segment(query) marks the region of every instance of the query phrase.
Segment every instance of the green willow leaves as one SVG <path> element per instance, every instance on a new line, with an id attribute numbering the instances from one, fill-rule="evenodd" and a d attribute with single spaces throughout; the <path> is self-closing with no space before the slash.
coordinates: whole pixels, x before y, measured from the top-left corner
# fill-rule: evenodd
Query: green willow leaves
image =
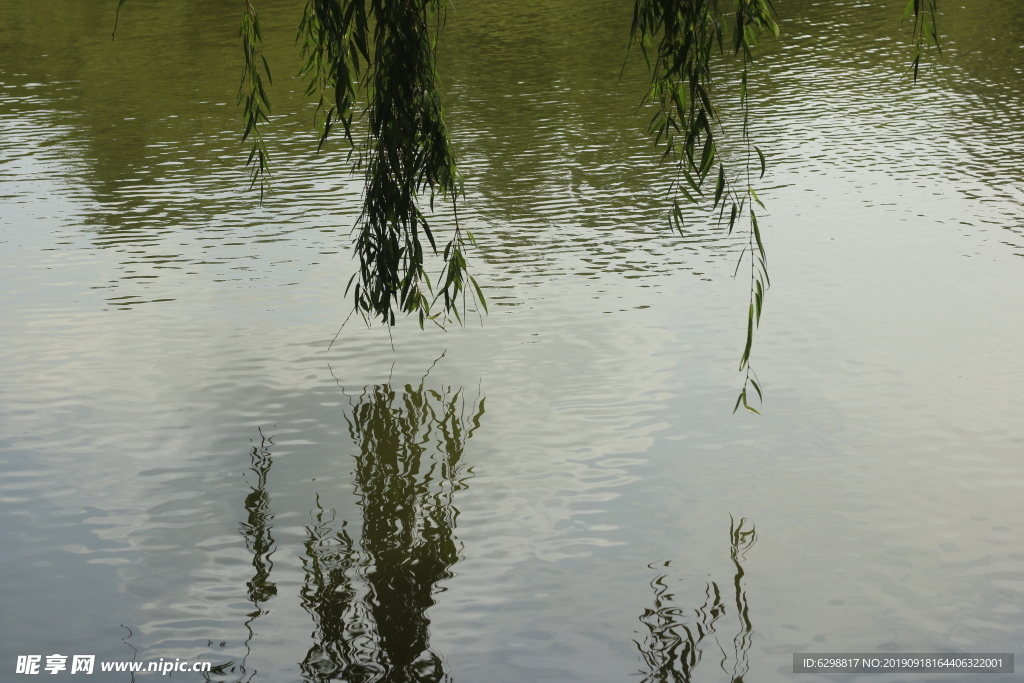
<path id="1" fill-rule="evenodd" d="M 481 310 L 487 311 L 483 292 L 469 272 L 465 252 L 473 238 L 458 223 L 457 201 L 462 189 L 444 117 L 435 67 L 435 40 L 443 15 L 440 0 L 308 0 L 300 23 L 298 37 L 304 58 L 302 75 L 309 80 L 305 94 L 319 98 L 320 149 L 336 123 L 340 122 L 355 154 L 355 166 L 365 177 L 362 212 L 354 228 L 354 249 L 360 265 L 345 291 L 353 294 L 354 309 L 368 322 L 373 318 L 389 326 L 396 324 L 396 312 L 418 315 L 420 325 L 443 316 L 463 320 L 467 293 Z M 258 128 L 270 107 L 261 80 L 261 66 L 270 80 L 269 69 L 259 53 L 259 22 L 248 0 L 241 30 L 246 60 L 240 101 L 245 103 L 246 136 L 252 135 L 254 141 L 249 160 L 255 178 L 265 178 L 267 154 Z M 442 250 L 419 202 L 426 195 L 432 212 L 436 198 L 452 202 L 455 228 Z M 425 267 L 426 247 L 444 261 L 436 293 Z M 358 140 L 354 125 L 359 99 L 365 97 L 366 138 Z M 440 300 L 444 311 L 434 313 L 433 306 Z"/>
<path id="2" fill-rule="evenodd" d="M 345 291 L 353 293 L 354 311 L 390 326 L 396 325 L 396 311 L 418 315 L 420 326 L 443 315 L 463 322 L 467 293 L 484 312 L 487 304 L 478 282 L 469 274 L 465 251 L 474 238 L 459 226 L 457 206 L 462 187 L 440 101 L 434 44 L 443 21 L 443 0 L 307 0 L 297 35 L 304 60 L 301 74 L 308 79 L 306 95 L 317 97 L 320 126 L 319 152 L 335 124 L 340 123 L 366 181 L 362 211 L 354 229 L 354 246 L 360 265 Z M 763 392 L 749 361 L 770 281 L 758 214 L 764 207 L 753 184 L 766 173 L 766 156 L 753 142 L 750 132 L 749 78 L 754 49 L 764 32 L 780 35 L 771 0 L 635 0 L 630 37 L 640 48 L 653 74 L 645 102 L 656 106 L 648 131 L 675 167 L 670 221 L 676 230 L 685 234 L 680 196 L 694 205 L 709 202 L 731 234 L 739 225 L 746 225 L 746 245 L 738 258 L 736 274 L 749 254 L 750 287 L 746 336 L 739 367 L 745 378 L 733 412 L 741 405 L 755 414 L 748 392 L 751 387 L 762 400 Z M 245 59 L 237 102 L 243 107 L 244 140 L 253 139 L 247 163 L 263 194 L 269 183 L 269 158 L 260 125 L 269 122 L 270 102 L 263 82 L 271 83 L 270 67 L 260 50 L 263 37 L 253 0 L 246 0 L 240 31 Z M 718 109 L 713 69 L 728 52 L 739 59 L 740 153 L 726 163 L 719 150 L 725 135 Z M 923 52 L 930 46 L 942 53 L 937 26 L 938 0 L 908 0 L 903 20 L 911 19 L 912 73 L 916 82 Z M 440 254 L 444 262 L 436 294 L 425 268 L 423 237 L 434 254 L 438 254 L 438 242 L 418 202 L 426 194 L 432 211 L 437 197 L 452 202 L 455 229 Z M 365 138 L 357 142 L 353 124 L 358 115 L 367 119 Z M 126 0 L 117 0 L 114 34 L 119 13 Z M 364 111 L 356 114 L 360 95 L 366 98 Z M 439 300 L 444 311 L 432 312 Z"/>
<path id="3" fill-rule="evenodd" d="M 726 223 L 730 234 L 741 224 L 746 225 L 746 244 L 737 262 L 736 274 L 749 254 L 749 296 L 746 337 L 738 369 L 744 373 L 744 382 L 733 409 L 760 412 L 750 404 L 750 388 L 763 400 L 763 392 L 751 365 L 752 348 L 770 283 L 765 246 L 757 214 L 765 208 L 754 185 L 754 174 L 761 180 L 766 172 L 766 155 L 753 143 L 750 131 L 750 101 L 748 88 L 754 48 L 766 30 L 778 38 L 779 28 L 773 17 L 775 11 L 770 0 L 635 0 L 630 42 L 639 46 L 652 72 L 651 86 L 643 102 L 653 104 L 656 112 L 649 125 L 649 133 L 663 149 L 662 158 L 676 166 L 670 223 L 681 235 L 685 232 L 680 197 L 697 206 L 709 201 L 712 211 L 717 210 L 719 223 Z M 729 54 L 739 58 L 740 154 L 723 161 L 719 144 L 726 137 L 718 110 L 713 67 L 724 64 L 716 56 Z M 938 0 L 910 0 L 903 19 L 912 17 L 913 73 L 916 81 L 923 49 L 929 45 L 939 49 L 936 17 Z"/>
<path id="4" fill-rule="evenodd" d="M 663 159 L 673 162 L 677 173 L 672 188 L 693 204 L 701 204 L 707 197 L 713 177 L 712 210 L 719 210 L 719 221 L 727 221 L 729 234 L 742 222 L 747 225 L 747 244 L 737 264 L 737 273 L 744 256 L 750 254 L 750 299 L 748 308 L 746 341 L 738 369 L 746 374 L 734 411 L 742 404 L 748 411 L 759 412 L 749 403 L 748 388 L 753 387 L 760 399 L 763 395 L 750 363 L 755 329 L 760 321 L 765 294 L 769 286 L 766 254 L 754 206 L 764 208 L 753 185 L 753 160 L 756 154 L 761 179 L 766 171 L 766 156 L 752 144 L 749 123 L 748 75 L 758 38 L 767 30 L 777 37 L 780 29 L 772 17 L 774 11 L 769 0 L 734 0 L 724 11 L 720 0 L 636 0 L 631 31 L 632 42 L 639 45 L 652 72 L 652 85 L 644 101 L 654 104 L 656 112 L 648 128 L 657 145 L 664 146 Z M 729 168 L 719 153 L 719 141 L 725 136 L 718 110 L 713 70 L 716 55 L 728 52 L 741 59 L 739 98 L 742 112 L 741 140 L 746 160 Z M 671 221 L 676 230 L 684 234 L 683 214 L 678 194 L 673 199 Z"/>
<path id="5" fill-rule="evenodd" d="M 936 20 L 938 0 L 909 0 L 904 13 L 903 20 L 912 19 L 912 34 L 911 38 L 913 54 L 912 68 L 913 78 L 916 83 L 918 76 L 921 56 L 925 48 L 934 47 L 941 55 L 941 48 Z"/>
<path id="6" fill-rule="evenodd" d="M 246 0 L 240 31 L 245 59 L 237 103 L 243 106 L 243 119 L 245 126 L 243 134 L 243 142 L 251 137 L 253 141 L 247 164 L 251 169 L 251 180 L 253 185 L 260 183 L 261 201 L 269 182 L 268 155 L 260 124 L 269 121 L 270 101 L 263 83 L 263 75 L 265 73 L 267 82 L 273 84 L 269 64 L 258 48 L 263 39 L 259 18 L 250 0 Z"/>
<path id="7" fill-rule="evenodd" d="M 417 314 L 420 325 L 440 317 L 463 320 L 467 294 L 486 312 L 484 294 L 468 270 L 465 252 L 473 237 L 459 226 L 457 204 L 462 188 L 442 108 L 435 65 L 435 42 L 443 21 L 443 0 L 308 0 L 297 33 L 304 60 L 301 74 L 307 79 L 306 95 L 318 98 L 320 149 L 338 122 L 365 179 L 362 211 L 354 228 L 354 245 L 360 268 L 348 283 L 355 309 L 367 320 L 396 325 L 396 313 Z M 646 100 L 656 111 L 648 128 L 664 159 L 674 165 L 671 223 L 682 235 L 684 228 L 682 201 L 709 206 L 731 233 L 742 228 L 746 238 L 735 273 L 749 256 L 749 298 L 745 341 L 739 364 L 745 379 L 733 412 L 741 406 L 754 413 L 749 391 L 764 396 L 751 364 L 753 344 L 770 284 L 765 246 L 759 222 L 764 209 L 754 184 L 766 173 L 766 155 L 752 142 L 749 89 L 753 52 L 764 33 L 780 34 L 771 0 L 635 0 L 630 42 L 639 46 L 653 74 Z M 263 37 L 252 0 L 246 0 L 241 30 L 245 63 L 239 97 L 245 123 L 244 139 L 253 139 L 249 163 L 263 190 L 268 179 L 267 153 L 260 126 L 268 120 L 270 105 L 263 82 L 271 79 L 269 66 L 258 49 Z M 917 77 L 922 51 L 929 46 L 939 47 L 936 20 L 938 0 L 909 0 L 904 19 L 912 17 L 913 73 Z M 721 154 L 725 136 L 715 78 L 723 70 L 738 78 L 739 139 L 730 140 L 728 155 Z M 454 230 L 442 250 L 420 203 L 425 196 L 432 212 L 437 198 L 453 203 Z M 427 247 L 444 261 L 436 293 L 425 268 Z M 726 55 L 739 60 L 739 70 L 726 66 Z M 365 119 L 365 132 L 356 133 L 356 119 Z M 439 301 L 444 310 L 433 312 Z"/>
<path id="8" fill-rule="evenodd" d="M 458 305 L 468 293 L 486 311 L 483 293 L 469 272 L 464 252 L 472 236 L 459 227 L 456 204 L 460 193 L 460 181 L 443 113 L 435 68 L 435 40 L 441 17 L 441 0 L 309 0 L 299 29 L 305 61 L 303 72 L 309 79 L 308 95 L 318 95 L 321 111 L 326 107 L 330 88 L 334 89 L 333 101 L 322 117 L 321 146 L 335 122 L 342 122 L 346 139 L 353 144 L 353 109 L 358 96 L 358 84 L 366 82 L 368 138 L 360 148 L 357 164 L 365 174 L 363 209 L 356 226 L 355 250 L 361 267 L 349 284 L 354 294 L 354 308 L 367 319 L 375 318 L 391 326 L 396 322 L 395 311 L 417 314 L 420 324 L 439 315 L 431 312 L 432 304 L 441 299 L 444 313 L 462 319 Z M 432 210 L 437 196 L 452 202 L 456 229 L 444 247 L 440 289 L 435 295 L 424 264 L 424 238 L 435 255 L 439 250 L 435 236 L 417 200 L 426 193 Z"/>

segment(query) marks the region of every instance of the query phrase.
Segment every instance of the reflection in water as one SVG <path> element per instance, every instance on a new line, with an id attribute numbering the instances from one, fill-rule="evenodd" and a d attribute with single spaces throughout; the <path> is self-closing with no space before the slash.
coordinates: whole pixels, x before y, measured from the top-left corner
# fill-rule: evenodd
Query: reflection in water
<path id="1" fill-rule="evenodd" d="M 396 390 L 389 384 L 367 387 L 353 405 L 348 421 L 350 434 L 358 447 L 354 485 L 362 507 L 362 530 L 357 543 L 348 532 L 345 521 L 336 532 L 333 517 L 317 504 L 305 546 L 302 604 L 315 621 L 314 642 L 301 666 L 306 681 L 399 682 L 448 680 L 440 656 L 430 649 L 428 611 L 439 582 L 452 576 L 450 569 L 459 556 L 454 534 L 457 512 L 452 503 L 453 493 L 466 487 L 467 472 L 461 458 L 467 441 L 478 427 L 485 408 L 482 397 L 468 403 L 460 390 L 453 393 L 425 389 L 423 379 L 418 386 Z"/>
<path id="2" fill-rule="evenodd" d="M 353 484 L 361 509 L 361 528 L 357 533 L 317 501 L 302 547 L 304 578 L 299 600 L 314 621 L 313 644 L 300 664 L 303 680 L 312 683 L 428 683 L 451 680 L 440 655 L 431 648 L 428 612 L 440 582 L 450 578 L 460 553 L 454 533 L 458 514 L 452 499 L 472 474 L 462 459 L 466 445 L 480 425 L 485 408 L 482 396 L 468 401 L 462 391 L 426 389 L 426 376 L 415 386 L 394 387 L 389 383 L 364 388 L 345 417 L 356 451 Z M 730 524 L 731 559 L 734 567 L 732 584 L 737 623 L 727 618 L 731 610 L 717 581 L 706 583 L 702 605 L 692 610 L 678 606 L 664 572 L 651 581 L 655 602 L 639 617 L 649 633 L 638 647 L 645 666 L 643 683 L 690 681 L 710 642 L 721 656 L 720 665 L 733 683 L 742 683 L 747 672 L 752 630 L 745 591 L 743 561 L 757 534 L 742 518 Z M 246 667 L 255 621 L 267 613 L 263 605 L 278 594 L 277 586 L 271 579 L 276 542 L 271 534 L 274 520 L 267 484 L 271 467 L 273 440 L 260 432 L 260 441 L 250 451 L 250 491 L 245 500 L 247 516 L 240 529 L 252 558 L 253 576 L 247 583 L 248 598 L 254 608 L 247 616 L 246 657 L 219 667 L 215 674 L 248 683 L 257 677 L 257 671 Z M 725 632 L 732 636 L 729 654 L 720 638 Z"/>
<path id="3" fill-rule="evenodd" d="M 241 532 L 246 542 L 246 546 L 252 556 L 253 576 L 247 583 L 248 598 L 254 608 L 248 615 L 245 624 L 248 634 L 245 642 L 246 654 L 236 668 L 232 662 L 218 667 L 214 674 L 225 675 L 232 674 L 238 682 L 251 680 L 256 674 L 256 670 L 247 671 L 246 661 L 251 651 L 250 645 L 255 633 L 253 626 L 254 621 L 268 612 L 262 606 L 277 594 L 277 586 L 270 579 L 273 564 L 271 557 L 275 549 L 275 542 L 270 533 L 274 516 L 270 508 L 270 498 L 267 488 L 268 477 L 273 461 L 270 449 L 273 445 L 273 437 L 266 437 L 260 429 L 260 444 L 253 446 L 250 452 L 250 470 L 255 480 L 249 484 L 251 489 L 245 500 L 245 508 L 248 514 L 246 521 L 241 524 Z"/>
<path id="4" fill-rule="evenodd" d="M 733 585 L 738 625 L 738 630 L 731 644 L 733 652 L 731 657 L 722 646 L 718 636 L 726 628 L 719 622 L 728 612 L 718 584 L 713 581 L 707 583 L 702 604 L 696 608 L 688 610 L 678 606 L 666 582 L 667 576 L 664 572 L 651 581 L 651 586 L 654 590 L 654 604 L 641 615 L 640 620 L 649 632 L 642 643 L 637 643 L 646 670 L 641 672 L 643 683 L 689 682 L 702 658 L 706 640 L 712 641 L 721 655 L 720 666 L 729 676 L 732 683 L 742 683 L 749 668 L 748 653 L 751 643 L 752 627 L 749 617 L 742 564 L 746 552 L 755 542 L 757 536 L 753 527 L 745 528 L 746 520 L 742 517 L 737 524 L 733 519 L 730 526 L 731 558 L 735 568 Z M 670 566 L 667 560 L 662 566 Z"/>
<path id="5" fill-rule="evenodd" d="M 273 514 L 270 509 L 270 498 L 266 489 L 267 479 L 272 463 L 272 457 L 269 449 L 273 444 L 272 437 L 265 437 L 260 430 L 261 442 L 259 446 L 254 446 L 251 451 L 251 472 L 255 475 L 256 481 L 245 501 L 245 507 L 248 513 L 248 521 L 242 524 L 242 532 L 249 550 L 253 556 L 254 577 L 247 583 L 249 599 L 256 606 L 268 600 L 278 592 L 276 586 L 269 578 L 273 564 L 270 557 L 274 550 L 274 541 L 270 534 L 272 528 Z"/>

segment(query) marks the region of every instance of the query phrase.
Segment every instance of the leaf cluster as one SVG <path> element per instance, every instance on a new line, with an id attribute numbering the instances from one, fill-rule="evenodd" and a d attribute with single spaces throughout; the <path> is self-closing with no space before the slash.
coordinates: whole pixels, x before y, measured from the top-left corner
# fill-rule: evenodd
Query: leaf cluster
<path id="1" fill-rule="evenodd" d="M 298 38 L 304 58 L 302 73 L 308 80 L 307 95 L 318 97 L 321 148 L 334 125 L 341 122 L 345 138 L 357 153 L 356 165 L 365 175 L 363 208 L 354 230 L 354 249 L 360 265 L 347 290 L 353 293 L 354 308 L 367 320 L 374 318 L 390 326 L 396 324 L 396 311 L 418 316 L 420 325 L 441 315 L 432 312 L 433 304 L 441 300 L 444 313 L 462 319 L 458 306 L 468 292 L 484 311 L 487 306 L 481 290 L 469 272 L 464 252 L 473 237 L 458 226 L 457 207 L 454 234 L 441 250 L 419 201 L 426 194 L 432 210 L 436 196 L 456 204 L 462 189 L 444 117 L 435 67 L 435 42 L 442 14 L 439 0 L 308 0 L 300 25 Z M 444 259 L 439 291 L 435 294 L 425 267 L 425 246 Z M 366 117 L 366 140 L 356 141 L 353 123 L 357 116 Z M 362 96 L 366 102 L 363 112 L 355 111 Z"/>

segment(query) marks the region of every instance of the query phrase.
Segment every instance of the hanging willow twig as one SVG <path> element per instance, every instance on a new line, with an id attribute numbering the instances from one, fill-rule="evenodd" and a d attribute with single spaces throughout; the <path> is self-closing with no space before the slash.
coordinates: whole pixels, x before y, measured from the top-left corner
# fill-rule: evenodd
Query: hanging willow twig
<path id="1" fill-rule="evenodd" d="M 307 95 L 318 97 L 321 148 L 336 122 L 342 123 L 345 137 L 356 151 L 356 167 L 362 169 L 365 179 L 362 211 L 355 226 L 354 248 L 360 264 L 346 291 L 354 294 L 354 307 L 368 322 L 372 317 L 388 325 L 396 324 L 396 311 L 417 315 L 421 325 L 442 315 L 432 312 L 432 305 L 441 300 L 444 315 L 463 320 L 458 305 L 469 294 L 484 312 L 487 305 L 480 287 L 468 272 L 465 250 L 473 235 L 462 230 L 455 210 L 455 230 L 440 254 L 444 262 L 439 289 L 435 294 L 425 267 L 423 238 L 436 255 L 440 250 L 419 201 L 426 194 L 432 211 L 436 197 L 456 203 L 461 191 L 455 160 L 444 119 L 435 66 L 435 38 L 430 19 L 439 16 L 440 0 L 308 0 L 298 34 L 304 57 L 303 75 L 308 78 Z M 366 92 L 367 139 L 361 143 L 354 140 L 355 107 L 361 93 Z"/>
<path id="2" fill-rule="evenodd" d="M 751 385 L 761 398 L 763 393 L 750 364 L 753 341 L 769 283 L 766 254 L 753 204 L 763 207 L 753 185 L 751 160 L 756 152 L 762 178 L 766 169 L 765 155 L 753 145 L 749 125 L 748 72 L 758 38 L 767 30 L 777 36 L 780 29 L 772 17 L 774 11 L 769 0 L 736 0 L 728 2 L 729 11 L 723 11 L 719 0 L 636 0 L 630 42 L 638 44 L 652 72 L 652 83 L 643 102 L 655 104 L 656 112 L 648 128 L 656 143 L 664 147 L 663 158 L 674 163 L 677 175 L 673 183 L 671 225 L 683 235 L 684 225 L 681 198 L 696 205 L 707 199 L 711 176 L 714 184 L 712 210 L 719 210 L 719 221 L 727 221 L 729 234 L 746 218 L 748 239 L 738 264 L 749 252 L 751 273 L 746 340 L 739 367 L 746 375 L 735 406 L 758 412 L 749 402 L 747 390 Z M 724 135 L 717 109 L 712 59 L 726 51 L 741 58 L 740 95 L 743 118 L 741 141 L 746 150 L 746 162 L 738 172 L 720 158 L 718 140 Z"/>
<path id="3" fill-rule="evenodd" d="M 260 124 L 269 121 L 270 101 L 263 83 L 264 72 L 268 83 L 272 84 L 272 77 L 269 64 L 258 48 L 263 39 L 259 18 L 251 0 L 246 0 L 240 31 L 243 46 L 244 64 L 236 103 L 243 106 L 243 118 L 245 126 L 242 139 L 252 138 L 252 146 L 246 165 L 251 168 L 251 185 L 259 183 L 261 202 L 269 185 L 269 159 Z"/>
<path id="4" fill-rule="evenodd" d="M 762 401 L 763 392 L 750 363 L 755 333 L 761 318 L 765 295 L 770 284 L 766 252 L 754 206 L 764 209 L 753 183 L 754 154 L 759 168 L 758 178 L 763 178 L 767 167 L 764 153 L 754 145 L 750 133 L 749 72 L 758 38 L 766 31 L 779 35 L 771 0 L 636 0 L 630 41 L 639 45 L 652 72 L 652 85 L 643 102 L 657 106 L 648 130 L 658 144 L 664 146 L 663 159 L 674 162 L 677 173 L 673 186 L 671 225 L 683 235 L 684 227 L 680 197 L 695 205 L 707 199 L 709 179 L 717 163 L 712 209 L 719 209 L 719 222 L 727 220 L 729 234 L 745 216 L 747 225 L 747 243 L 738 260 L 737 273 L 746 255 L 750 256 L 750 286 L 746 338 L 739 365 L 745 379 L 733 412 L 741 406 L 752 412 L 759 412 L 750 404 L 748 389 L 752 387 Z M 723 133 L 716 106 L 712 61 L 715 53 L 726 53 L 726 36 L 732 53 L 741 59 L 739 92 L 742 113 L 741 144 L 747 159 L 738 173 L 719 160 L 718 142 Z M 913 77 L 916 82 L 922 53 L 930 45 L 941 53 L 936 20 L 938 0 L 909 0 L 903 19 L 912 18 Z"/>
<path id="5" fill-rule="evenodd" d="M 921 56 L 926 47 L 934 47 L 941 56 L 941 50 L 936 18 L 938 0 L 909 0 L 904 13 L 903 20 L 912 19 L 912 32 L 911 39 L 913 59 L 911 65 L 914 83 L 918 78 Z"/>

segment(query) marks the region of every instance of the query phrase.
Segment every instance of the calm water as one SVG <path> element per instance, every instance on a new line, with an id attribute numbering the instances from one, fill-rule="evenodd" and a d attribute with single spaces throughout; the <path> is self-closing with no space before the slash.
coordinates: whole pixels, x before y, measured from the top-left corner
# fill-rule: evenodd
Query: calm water
<path id="1" fill-rule="evenodd" d="M 753 361 L 767 393 L 763 416 L 732 414 L 747 292 L 731 275 L 741 244 L 712 226 L 680 239 L 666 229 L 667 177 L 644 135 L 643 66 L 635 54 L 619 81 L 631 10 L 628 0 L 456 1 L 440 54 L 450 120 L 466 180 L 466 221 L 480 240 L 472 262 L 492 304 L 492 314 L 461 329 L 420 331 L 411 320 L 393 332 L 351 324 L 328 346 L 349 308 L 342 289 L 354 267 L 346 247 L 361 187 L 346 171 L 340 145 L 315 159 L 310 106 L 299 99 L 293 38 L 301 3 L 261 2 L 274 78 L 273 192 L 261 207 L 247 187 L 234 98 L 240 67 L 237 2 L 128 2 L 112 42 L 113 3 L 2 0 L 0 17 L 0 666 L 11 679 L 18 654 L 95 654 L 99 660 L 201 659 L 215 663 L 215 681 L 451 681 L 456 682 L 789 681 L 792 652 L 1015 652 L 1024 631 L 1024 421 L 1019 399 L 1024 381 L 1024 172 L 1021 167 L 1024 5 L 996 0 L 945 1 L 946 52 L 910 87 L 900 3 L 778 2 L 784 39 L 764 45 L 755 132 L 769 156 L 766 231 L 773 283 Z"/>

